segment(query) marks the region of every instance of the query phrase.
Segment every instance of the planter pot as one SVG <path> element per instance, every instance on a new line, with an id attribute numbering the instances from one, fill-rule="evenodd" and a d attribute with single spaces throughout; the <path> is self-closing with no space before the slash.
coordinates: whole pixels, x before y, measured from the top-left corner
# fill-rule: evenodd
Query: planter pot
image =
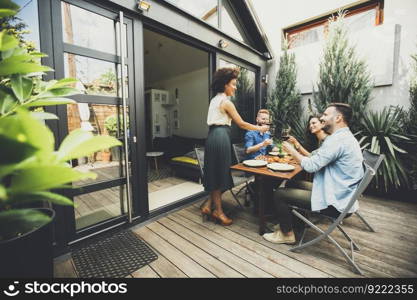
<path id="1" fill-rule="evenodd" d="M 112 161 L 119 161 L 120 159 L 120 147 L 114 147 L 112 148 L 111 149 L 111 153 Z"/>
<path id="2" fill-rule="evenodd" d="M 37 208 L 43 213 L 51 217 L 51 221 L 48 223 L 36 229 L 14 238 L 0 242 L 0 278 L 53 278 L 53 231 L 52 224 L 55 217 L 55 213 L 53 210 L 46 208 Z"/>

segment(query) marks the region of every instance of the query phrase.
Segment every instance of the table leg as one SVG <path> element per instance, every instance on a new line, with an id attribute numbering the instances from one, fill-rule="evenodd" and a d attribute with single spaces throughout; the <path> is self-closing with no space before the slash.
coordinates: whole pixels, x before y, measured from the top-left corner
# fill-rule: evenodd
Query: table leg
<path id="1" fill-rule="evenodd" d="M 156 172 L 159 177 L 159 172 L 157 162 L 157 157 L 154 157 L 155 167 Z"/>
<path id="2" fill-rule="evenodd" d="M 259 187 L 258 194 L 258 203 L 259 223 L 259 234 L 262 235 L 265 233 L 265 222 L 266 224 L 265 217 L 265 182 L 263 177 L 261 176 L 256 176 L 256 180 L 258 181 L 258 189 Z"/>

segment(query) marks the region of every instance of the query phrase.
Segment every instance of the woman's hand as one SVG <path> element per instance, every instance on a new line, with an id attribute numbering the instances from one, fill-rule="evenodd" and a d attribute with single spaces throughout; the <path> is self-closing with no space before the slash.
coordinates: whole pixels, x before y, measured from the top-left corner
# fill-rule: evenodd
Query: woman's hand
<path id="1" fill-rule="evenodd" d="M 293 136 L 288 136 L 290 137 L 286 140 L 289 142 L 293 144 L 297 150 L 298 150 L 298 149 L 300 146 L 300 144 L 297 139 Z"/>

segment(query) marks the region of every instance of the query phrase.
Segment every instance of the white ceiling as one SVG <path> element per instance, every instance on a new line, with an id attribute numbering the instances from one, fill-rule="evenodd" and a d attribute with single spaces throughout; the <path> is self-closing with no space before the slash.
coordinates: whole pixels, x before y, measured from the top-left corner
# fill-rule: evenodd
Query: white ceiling
<path id="1" fill-rule="evenodd" d="M 208 67 L 208 53 L 154 32 L 144 29 L 144 56 L 145 78 L 145 86 L 147 87 L 158 81 L 164 80 L 207 67 Z"/>

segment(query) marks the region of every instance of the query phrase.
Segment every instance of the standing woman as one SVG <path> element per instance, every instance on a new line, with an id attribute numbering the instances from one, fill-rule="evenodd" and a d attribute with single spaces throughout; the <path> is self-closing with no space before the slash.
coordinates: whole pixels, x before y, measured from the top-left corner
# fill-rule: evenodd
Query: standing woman
<path id="1" fill-rule="evenodd" d="M 253 125 L 242 120 L 234 105 L 228 97 L 235 95 L 237 79 L 239 74 L 239 69 L 229 68 L 221 68 L 214 73 L 212 87 L 215 97 L 211 99 L 208 112 L 207 123 L 209 126 L 209 131 L 205 146 L 204 165 L 204 182 L 205 191 L 210 192 L 210 198 L 202 205 L 201 212 L 203 216 L 210 216 L 217 222 L 225 226 L 232 224 L 232 220 L 225 215 L 222 208 L 222 201 L 221 196 L 223 192 L 233 187 L 233 183 L 231 175 L 230 168 L 232 161 L 231 154 L 232 150 L 230 137 L 232 120 L 241 128 L 247 130 L 257 130 L 261 132 L 265 132 L 270 128 L 266 125 L 260 126 Z M 211 211 L 212 204 L 214 204 L 215 209 Z"/>

